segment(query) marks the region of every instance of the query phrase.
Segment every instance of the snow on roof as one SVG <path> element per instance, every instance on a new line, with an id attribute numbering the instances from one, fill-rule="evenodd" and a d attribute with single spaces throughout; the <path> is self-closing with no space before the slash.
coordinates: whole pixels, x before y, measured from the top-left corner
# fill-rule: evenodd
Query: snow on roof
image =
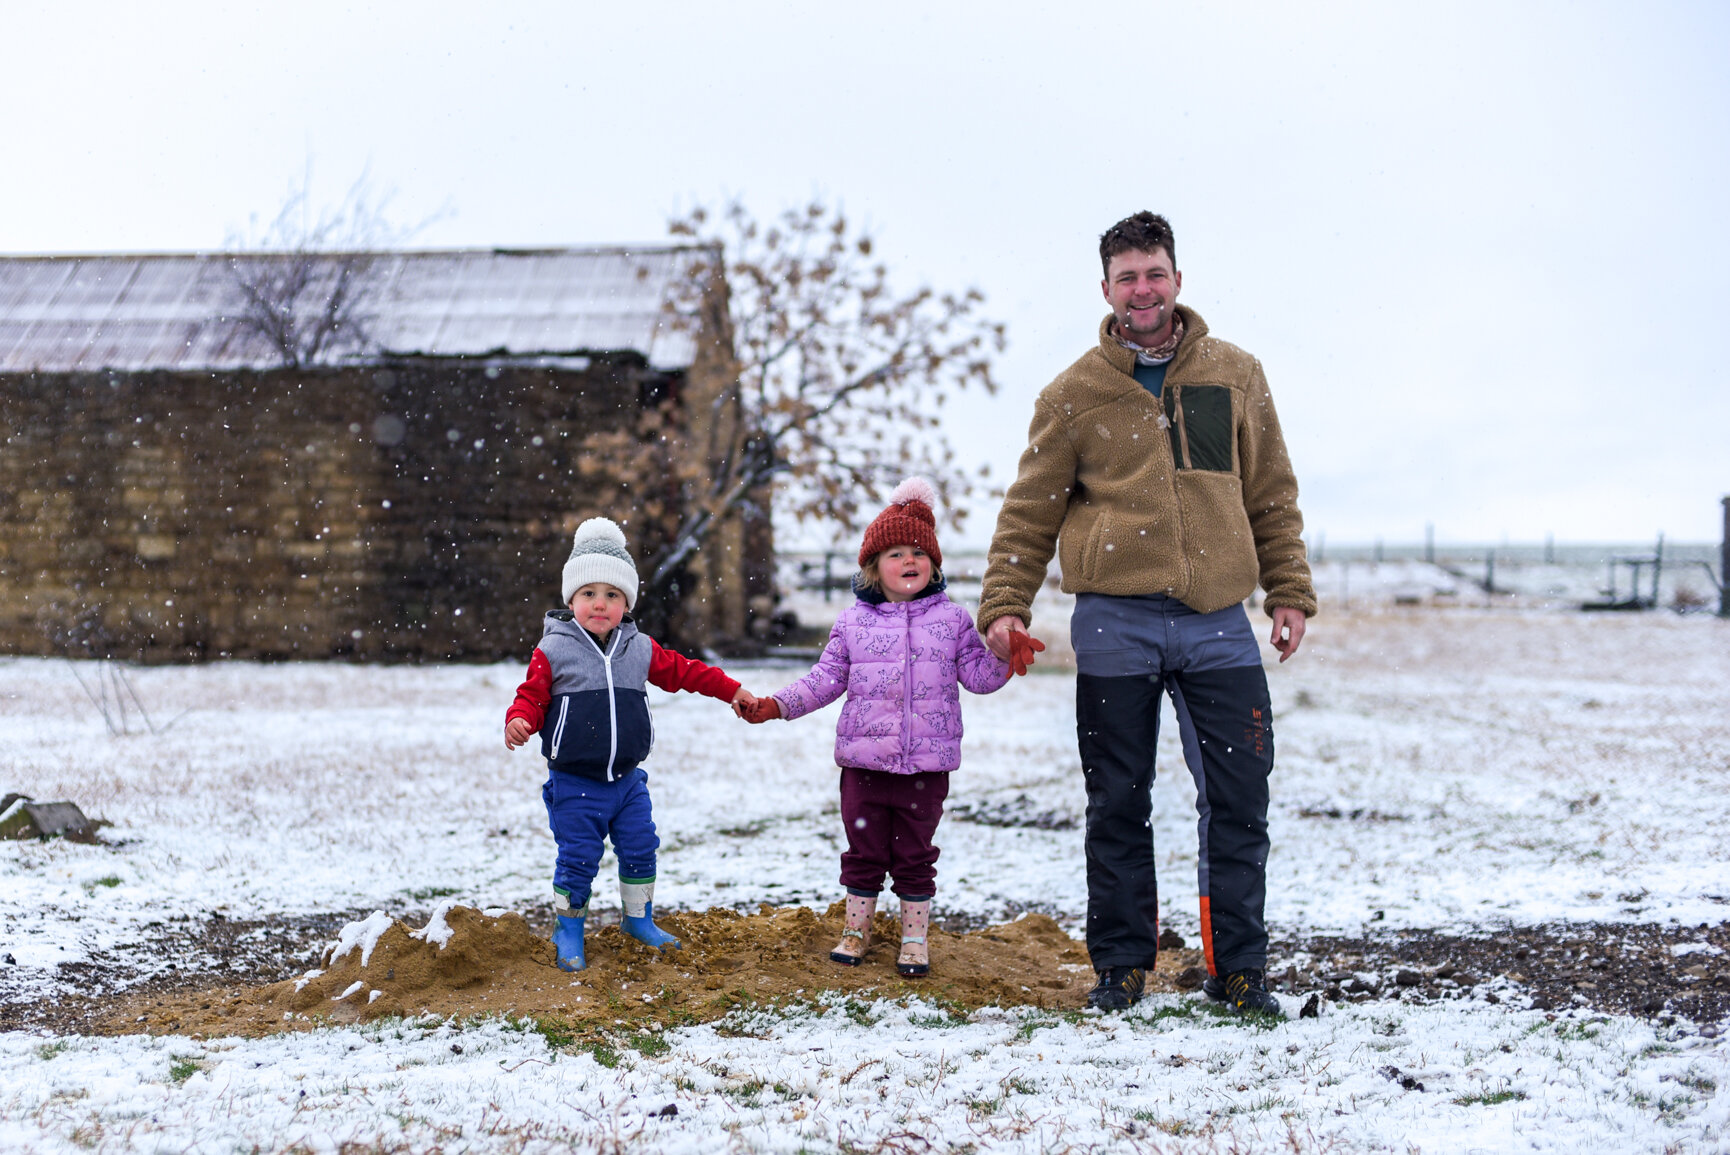
<path id="1" fill-rule="evenodd" d="M 606 351 L 638 351 L 658 370 L 686 369 L 694 360 L 694 340 L 664 312 L 669 290 L 713 254 L 694 245 L 637 248 L 488 249 L 368 253 L 368 332 L 378 353 L 401 356 L 547 358 Z M 268 346 L 233 322 L 244 306 L 228 254 L 115 254 L 0 257 L 0 372 L 30 372 L 268 369 L 281 363 Z M 291 259 L 284 254 L 246 254 L 246 261 Z"/>

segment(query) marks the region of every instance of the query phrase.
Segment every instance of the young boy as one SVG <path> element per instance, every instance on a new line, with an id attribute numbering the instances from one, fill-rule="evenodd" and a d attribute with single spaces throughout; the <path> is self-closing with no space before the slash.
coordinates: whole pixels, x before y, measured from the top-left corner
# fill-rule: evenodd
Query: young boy
<path id="1" fill-rule="evenodd" d="M 522 745 L 538 730 L 550 773 L 542 792 L 558 851 L 553 883 L 556 923 L 553 940 L 559 966 L 569 972 L 584 969 L 584 922 L 605 839 L 610 838 L 618 861 L 624 931 L 651 947 L 676 949 L 681 944 L 654 924 L 652 903 L 658 845 L 645 772 L 639 764 L 649 753 L 653 736 L 644 683 L 669 691 L 694 691 L 741 706 L 755 698 L 719 669 L 666 650 L 638 630 L 628 613 L 636 602 L 639 578 L 620 526 L 605 518 L 592 518 L 579 525 L 562 576 L 562 596 L 569 609 L 548 612 L 541 641 L 506 716 L 505 743 L 510 750 Z"/>

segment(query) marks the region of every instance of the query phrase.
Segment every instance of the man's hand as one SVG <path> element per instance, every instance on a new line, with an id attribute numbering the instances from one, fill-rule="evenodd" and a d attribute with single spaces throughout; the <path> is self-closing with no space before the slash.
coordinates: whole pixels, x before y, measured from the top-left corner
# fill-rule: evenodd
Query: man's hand
<path id="1" fill-rule="evenodd" d="M 731 707 L 735 715 L 742 718 L 747 716 L 745 712 L 758 699 L 741 686 L 730 701 Z"/>
<path id="2" fill-rule="evenodd" d="M 524 718 L 513 718 L 507 722 L 505 729 L 505 743 L 508 749 L 512 750 L 524 744 L 535 732 Z"/>
<path id="3" fill-rule="evenodd" d="M 1280 654 L 1280 663 L 1284 662 L 1296 653 L 1305 633 L 1306 619 L 1302 611 L 1289 607 L 1276 607 L 1271 612 L 1273 624 L 1270 642 Z"/>
<path id="4" fill-rule="evenodd" d="M 1044 644 L 1026 632 L 1026 624 L 1019 617 L 1005 616 L 994 620 L 986 631 L 985 640 L 988 647 L 999 659 L 1009 663 L 1013 674 L 1024 675 L 1035 660 L 1033 655 L 1046 649 Z"/>
<path id="5" fill-rule="evenodd" d="M 1010 635 L 1012 631 L 1026 632 L 1026 624 L 1020 619 L 1012 615 L 996 618 L 989 626 L 985 634 L 985 640 L 988 647 L 1000 660 L 1010 661 Z"/>
<path id="6" fill-rule="evenodd" d="M 742 707 L 736 707 L 741 717 L 751 724 L 761 724 L 773 719 L 778 719 L 782 716 L 778 701 L 772 695 L 754 699 L 754 701 Z"/>

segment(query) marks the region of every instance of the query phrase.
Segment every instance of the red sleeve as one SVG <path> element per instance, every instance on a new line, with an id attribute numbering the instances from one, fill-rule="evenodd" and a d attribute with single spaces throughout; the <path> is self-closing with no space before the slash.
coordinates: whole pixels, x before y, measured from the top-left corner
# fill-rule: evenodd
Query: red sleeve
<path id="1" fill-rule="evenodd" d="M 532 657 L 525 680 L 518 688 L 513 702 L 507 712 L 506 723 L 518 717 L 528 721 L 534 731 L 538 732 L 545 718 L 545 714 L 551 699 L 550 691 L 552 680 L 550 663 L 542 651 L 537 647 Z"/>
<path id="2" fill-rule="evenodd" d="M 740 688 L 740 683 L 726 675 L 722 670 L 663 648 L 651 640 L 654 649 L 647 679 L 656 687 L 671 692 L 681 690 L 700 693 L 724 701 L 730 701 Z"/>

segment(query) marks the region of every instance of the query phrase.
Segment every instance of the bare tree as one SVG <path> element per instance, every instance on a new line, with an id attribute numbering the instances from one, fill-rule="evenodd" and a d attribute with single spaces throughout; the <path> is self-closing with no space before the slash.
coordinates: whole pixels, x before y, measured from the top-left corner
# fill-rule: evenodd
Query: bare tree
<path id="1" fill-rule="evenodd" d="M 1005 347 L 1004 326 L 977 315 L 984 298 L 975 288 L 954 295 L 923 287 L 901 296 L 891 289 L 887 267 L 873 259 L 873 239 L 852 227 L 842 211 L 815 202 L 762 225 L 737 201 L 714 218 L 701 208 L 670 224 L 673 235 L 707 241 L 715 255 L 700 263 L 685 292 L 668 305 L 675 318 L 710 332 L 729 333 L 739 372 L 737 387 L 719 397 L 708 426 L 718 441 L 709 447 L 707 468 L 679 474 L 682 514 L 651 563 L 648 584 L 652 593 L 674 578 L 721 520 L 741 509 L 767 516 L 756 504 L 771 490 L 782 511 L 799 521 L 824 519 L 845 530 L 857 529 L 862 508 L 873 513 L 887 491 L 910 472 L 931 478 L 954 525 L 965 515 L 960 501 L 988 471 L 960 468 L 940 428 L 941 407 L 950 390 L 973 387 L 995 392 L 991 358 Z M 714 291 L 714 278 L 724 278 L 725 293 Z"/>
<path id="2" fill-rule="evenodd" d="M 380 286 L 372 275 L 380 247 L 401 243 L 425 224 L 409 229 L 394 227 L 386 216 L 391 195 L 374 196 L 363 173 L 338 206 L 312 210 L 310 165 L 302 182 L 291 187 L 277 215 L 261 233 L 255 228 L 229 237 L 229 272 L 243 304 L 233 323 L 262 341 L 286 368 L 305 368 L 344 353 L 358 353 L 371 346 L 372 311 Z"/>

